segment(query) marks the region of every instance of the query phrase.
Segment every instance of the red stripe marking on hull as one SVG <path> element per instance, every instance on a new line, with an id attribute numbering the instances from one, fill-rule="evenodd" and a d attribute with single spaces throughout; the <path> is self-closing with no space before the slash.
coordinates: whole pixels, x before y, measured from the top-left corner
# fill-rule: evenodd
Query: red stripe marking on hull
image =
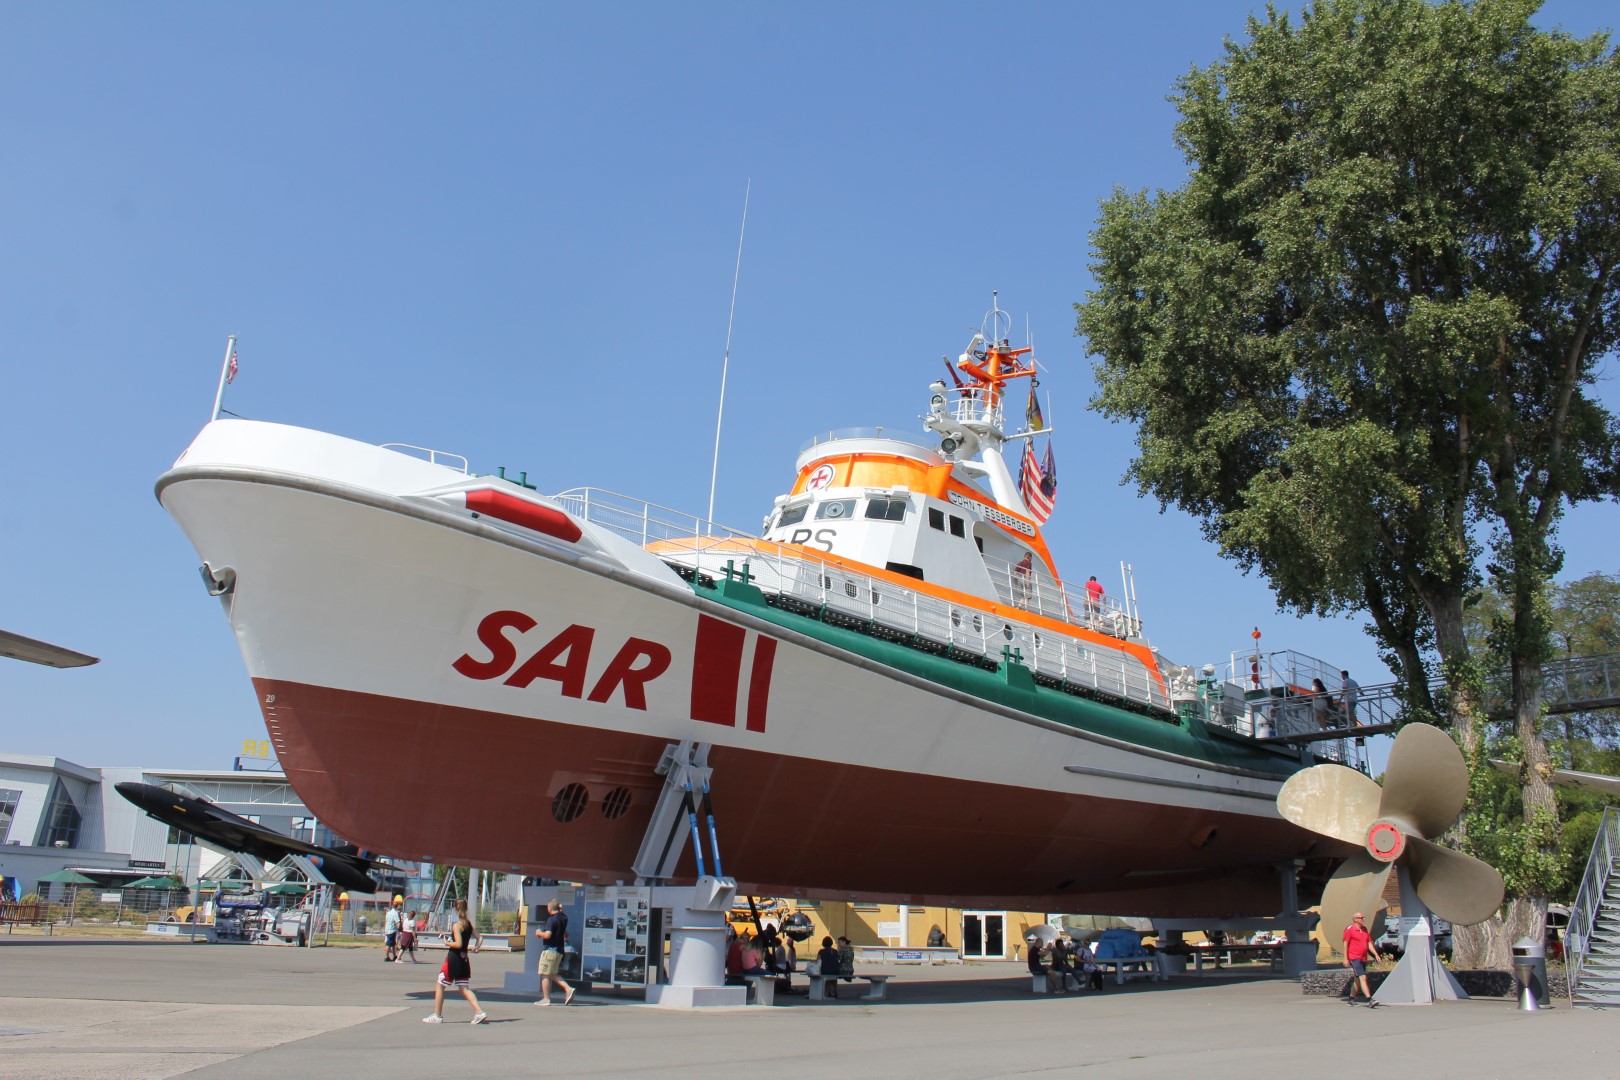
<path id="1" fill-rule="evenodd" d="M 769 693 L 776 645 L 776 640 L 760 634 L 756 639 L 747 701 L 746 730 L 757 732 L 765 732 Z"/>
<path id="2" fill-rule="evenodd" d="M 691 696 L 691 719 L 726 726 L 735 726 L 742 655 L 746 634 L 744 628 L 700 614 L 697 629 Z"/>

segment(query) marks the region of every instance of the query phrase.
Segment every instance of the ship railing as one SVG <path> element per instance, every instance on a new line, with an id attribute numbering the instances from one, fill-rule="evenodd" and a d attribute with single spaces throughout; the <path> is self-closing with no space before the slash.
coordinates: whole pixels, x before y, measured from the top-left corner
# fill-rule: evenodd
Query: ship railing
<path id="1" fill-rule="evenodd" d="M 1140 659 L 1120 650 L 950 602 L 822 560 L 799 549 L 757 548 L 758 537 L 669 509 L 593 488 L 572 490 L 550 497 L 572 514 L 615 533 L 696 574 L 718 577 L 730 561 L 739 572 L 746 563 L 752 582 L 764 592 L 786 598 L 816 612 L 824 621 L 867 626 L 892 639 L 912 638 L 963 654 L 1000 662 L 1013 652 L 1033 672 L 1097 693 L 1166 710 L 1170 704 L 1163 683 Z M 1059 590 L 1045 601 L 1055 620 L 1068 603 Z M 727 543 L 732 540 L 748 543 L 745 549 Z"/>
<path id="2" fill-rule="evenodd" d="M 884 439 L 897 441 L 910 445 L 937 452 L 937 440 L 930 441 L 916 434 L 904 430 L 880 426 L 869 426 L 834 429 L 813 435 L 800 446 L 800 454 L 815 447 L 838 441 L 853 439 Z"/>
<path id="3" fill-rule="evenodd" d="M 834 618 L 873 625 L 897 637 L 906 636 L 948 647 L 957 652 L 997 661 L 1014 657 L 1035 673 L 1106 695 L 1168 710 L 1168 697 L 1161 682 L 1140 660 L 1119 650 L 951 602 L 806 556 L 769 557 L 751 565 L 761 587 L 834 614 Z"/>
<path id="4" fill-rule="evenodd" d="M 409 456 L 419 456 L 433 464 L 454 468 L 466 475 L 470 472 L 469 460 L 461 455 L 405 443 L 392 442 L 381 444 L 381 448 L 409 452 Z"/>
<path id="5" fill-rule="evenodd" d="M 1083 587 L 1072 588 L 1062 581 L 1051 577 L 1040 570 L 1020 569 L 1019 565 L 986 554 L 983 559 L 998 598 L 1002 603 L 1061 621 L 1119 638 L 1141 637 L 1141 621 L 1133 617 L 1121 602 L 1109 595 L 1093 600 Z"/>
<path id="6" fill-rule="evenodd" d="M 1228 681 L 1246 690 L 1281 687 L 1310 691 L 1313 679 L 1321 679 L 1326 687 L 1336 693 L 1341 683 L 1339 669 L 1320 659 L 1292 650 L 1261 651 L 1257 645 L 1249 649 L 1232 651 L 1227 670 Z"/>

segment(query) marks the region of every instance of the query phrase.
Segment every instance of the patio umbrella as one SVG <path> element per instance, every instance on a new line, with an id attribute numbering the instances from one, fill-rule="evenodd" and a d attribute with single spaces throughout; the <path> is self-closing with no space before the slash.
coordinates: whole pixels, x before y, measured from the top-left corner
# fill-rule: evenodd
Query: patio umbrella
<path id="1" fill-rule="evenodd" d="M 308 891 L 308 886 L 303 884 L 290 882 L 282 882 L 270 886 L 265 889 L 265 893 L 276 895 L 300 895 Z"/>
<path id="2" fill-rule="evenodd" d="M 65 868 L 50 874 L 42 876 L 37 880 L 41 883 L 65 884 L 72 885 L 91 885 L 96 884 L 93 880 L 70 869 Z"/>
<path id="3" fill-rule="evenodd" d="M 150 889 L 176 889 L 180 887 L 173 878 L 153 876 L 138 879 L 125 883 L 123 888 Z"/>

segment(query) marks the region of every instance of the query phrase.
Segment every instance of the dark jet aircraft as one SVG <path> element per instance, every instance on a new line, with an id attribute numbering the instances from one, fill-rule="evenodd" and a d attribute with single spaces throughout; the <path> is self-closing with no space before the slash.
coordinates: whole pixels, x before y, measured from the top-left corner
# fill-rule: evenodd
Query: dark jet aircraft
<path id="1" fill-rule="evenodd" d="M 273 864 L 291 853 L 305 856 L 332 882 L 342 889 L 368 893 L 377 891 L 379 885 L 369 874 L 382 866 L 351 848 L 347 851 L 319 846 L 288 837 L 230 812 L 212 803 L 150 784 L 124 782 L 114 785 L 120 794 L 158 820 L 191 834 L 200 840 L 227 850 L 244 853 Z"/>

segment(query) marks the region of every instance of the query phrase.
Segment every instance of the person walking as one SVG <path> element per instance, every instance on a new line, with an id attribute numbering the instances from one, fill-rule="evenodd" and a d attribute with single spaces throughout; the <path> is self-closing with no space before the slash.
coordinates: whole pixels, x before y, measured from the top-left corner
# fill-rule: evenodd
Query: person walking
<path id="1" fill-rule="evenodd" d="M 1327 730 L 1329 726 L 1328 720 L 1330 701 L 1330 695 L 1322 679 L 1316 677 L 1312 682 L 1312 690 L 1310 696 L 1310 705 L 1312 716 L 1319 730 Z"/>
<path id="2" fill-rule="evenodd" d="M 1353 915 L 1352 922 L 1343 930 L 1342 939 L 1344 945 L 1345 965 L 1352 970 L 1355 987 L 1359 987 L 1361 1000 L 1371 1000 L 1371 992 L 1366 973 L 1366 963 L 1369 956 L 1375 961 L 1382 959 L 1364 922 L 1364 913 L 1357 912 Z M 1352 992 L 1351 1001 L 1357 1000 L 1357 996 Z"/>
<path id="3" fill-rule="evenodd" d="M 457 919 L 450 931 L 446 958 L 436 980 L 434 1013 L 422 1020 L 426 1024 L 442 1024 L 445 990 L 458 989 L 474 1010 L 471 1025 L 486 1023 L 487 1018 L 470 986 L 471 967 L 469 953 L 478 952 L 481 946 L 481 938 L 468 917 L 466 900 L 455 900 Z"/>
<path id="4" fill-rule="evenodd" d="M 385 962 L 392 962 L 398 959 L 397 945 L 401 919 L 399 901 L 395 900 L 388 908 L 386 912 L 384 925 L 385 941 Z"/>
<path id="5" fill-rule="evenodd" d="M 408 953 L 412 964 L 419 963 L 416 954 L 416 912 L 412 910 L 405 913 L 401 921 L 398 939 L 396 962 L 403 964 Z"/>
<path id="6" fill-rule="evenodd" d="M 541 982 L 540 999 L 534 1004 L 539 1007 L 550 1007 L 551 987 L 553 981 L 565 991 L 564 1005 L 570 1004 L 575 990 L 559 975 L 567 940 L 568 917 L 563 911 L 559 900 L 552 898 L 547 905 L 548 916 L 544 927 L 536 931 L 536 936 L 542 940 L 542 949 L 539 959 L 539 971 Z"/>
<path id="7" fill-rule="evenodd" d="M 1347 727 L 1357 726 L 1356 708 L 1361 689 L 1359 685 L 1350 675 L 1348 671 L 1344 669 L 1341 673 L 1341 705 L 1345 711 Z"/>

